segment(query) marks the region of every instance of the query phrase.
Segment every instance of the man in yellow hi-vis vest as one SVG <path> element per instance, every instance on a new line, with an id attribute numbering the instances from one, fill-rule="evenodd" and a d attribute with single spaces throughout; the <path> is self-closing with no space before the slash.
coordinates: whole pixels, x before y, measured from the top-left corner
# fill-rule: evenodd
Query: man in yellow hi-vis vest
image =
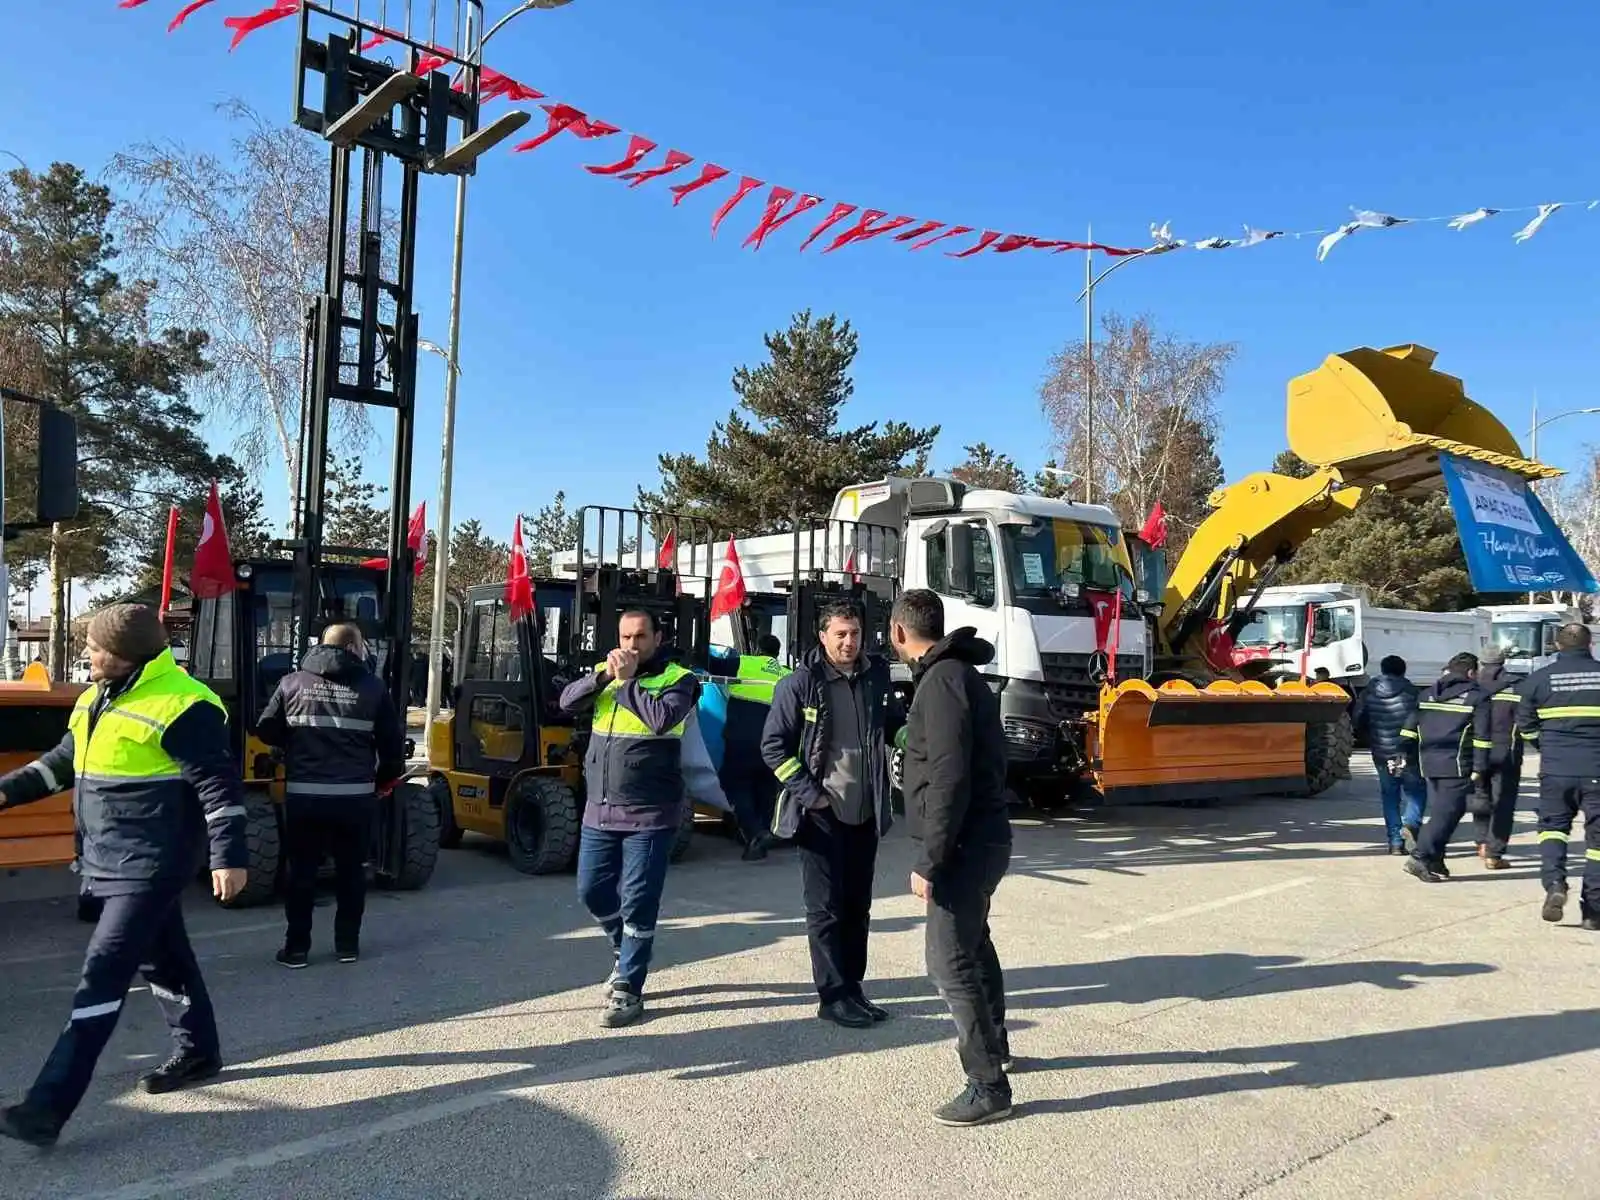
<path id="1" fill-rule="evenodd" d="M 43 1147 L 52 1144 L 84 1095 L 100 1053 L 110 1038 L 134 974 L 143 973 L 171 1028 L 176 1050 L 166 1063 L 141 1077 L 145 1092 L 166 1093 L 216 1075 L 222 1066 L 213 1009 L 184 926 L 180 898 L 195 869 L 203 829 L 209 834 L 212 887 L 218 898 L 228 901 L 244 887 L 248 857 L 242 787 L 228 744 L 225 710 L 217 695 L 176 666 L 156 611 L 140 605 L 114 605 L 97 614 L 87 630 L 93 686 L 81 695 L 61 744 L 27 767 L 0 778 L 0 807 L 20 806 L 73 787 L 85 891 L 103 904 L 65 1028 L 25 1100 L 0 1112 L 0 1134 Z"/>
<path id="2" fill-rule="evenodd" d="M 685 773 L 685 738 L 695 738 L 696 761 L 706 760 L 697 722 L 698 677 L 663 653 L 660 625 L 654 613 L 634 609 L 621 614 L 618 646 L 596 670 L 564 688 L 559 705 L 569 713 L 593 708 L 592 730 L 585 757 L 586 799 L 576 871 L 580 897 L 611 941 L 616 965 L 606 985 L 607 999 L 600 1023 L 609 1028 L 629 1024 L 643 1015 L 643 992 L 670 855 L 687 802 L 686 785 L 698 776 Z"/>

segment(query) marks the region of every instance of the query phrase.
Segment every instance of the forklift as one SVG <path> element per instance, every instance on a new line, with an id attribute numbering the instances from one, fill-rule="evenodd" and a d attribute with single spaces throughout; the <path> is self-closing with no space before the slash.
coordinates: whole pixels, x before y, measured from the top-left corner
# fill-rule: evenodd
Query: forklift
<path id="1" fill-rule="evenodd" d="M 558 707 L 562 688 L 596 667 L 617 644 L 621 613 L 640 609 L 655 614 L 675 662 L 701 672 L 709 671 L 710 527 L 705 522 L 675 514 L 592 506 L 578 510 L 579 535 L 573 552 L 557 555 L 550 576 L 533 579 L 534 611 L 512 621 L 503 583 L 469 589 L 463 617 L 464 631 L 451 712 L 435 721 L 428 736 L 428 788 L 438 812 L 441 845 L 454 848 L 470 830 L 505 846 L 514 869 L 533 876 L 566 871 L 575 866 L 584 799 L 583 759 L 588 739 L 588 716 L 570 717 Z M 668 567 L 646 560 L 645 543 L 663 544 L 670 538 L 681 549 Z M 688 805 L 671 860 L 678 861 L 686 854 L 693 834 L 694 810 Z"/>
<path id="2" fill-rule="evenodd" d="M 233 590 L 215 599 L 197 599 L 192 612 L 191 673 L 214 689 L 228 707 L 230 732 L 246 789 L 250 854 L 248 884 L 230 906 L 262 904 L 276 893 L 281 871 L 283 769 L 254 732 L 260 714 L 277 686 L 332 622 L 350 622 L 360 629 L 399 713 L 407 711 L 415 554 L 407 544 L 419 326 L 413 305 L 418 196 L 421 176 L 472 174 L 477 157 L 527 123 L 527 113 L 509 112 L 482 129 L 478 123 L 479 67 L 463 62 L 464 90 L 453 90 L 448 69 L 419 75 L 416 67 L 432 48 L 389 29 L 381 32 L 405 52 L 403 67 L 363 57 L 357 47 L 380 29 L 359 17 L 339 17 L 349 32 L 311 37 L 312 5 L 300 10 L 294 101 L 296 124 L 324 138 L 331 150 L 325 286 L 308 311 L 306 374 L 300 424 L 299 502 L 293 539 L 274 544 L 274 557 L 236 561 Z M 338 402 L 394 412 L 388 544 L 382 547 L 332 547 L 325 539 L 330 418 Z M 369 861 L 379 886 L 421 889 L 433 874 L 439 843 L 439 812 L 425 788 L 403 781 L 380 800 Z M 398 212 L 385 214 L 385 167 L 399 167 Z M 308 104 L 308 81 L 321 77 L 321 104 Z M 361 564 L 381 557 L 383 567 Z M 385 230 L 398 230 L 392 246 Z"/>

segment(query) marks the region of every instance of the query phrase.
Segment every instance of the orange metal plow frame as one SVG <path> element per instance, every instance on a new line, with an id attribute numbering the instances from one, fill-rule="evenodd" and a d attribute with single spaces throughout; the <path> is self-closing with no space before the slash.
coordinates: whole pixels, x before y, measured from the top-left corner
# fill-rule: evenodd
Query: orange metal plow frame
<path id="1" fill-rule="evenodd" d="M 0 745 L 16 747 L 21 739 L 25 748 L 0 749 L 0 776 L 24 766 L 55 746 L 64 733 L 70 712 L 83 690 L 83 685 L 52 685 L 41 665 L 30 664 L 20 682 L 0 683 L 0 740 Z M 24 808 L 0 812 L 0 870 L 69 864 L 75 860 L 75 827 L 71 793 L 70 789 Z"/>

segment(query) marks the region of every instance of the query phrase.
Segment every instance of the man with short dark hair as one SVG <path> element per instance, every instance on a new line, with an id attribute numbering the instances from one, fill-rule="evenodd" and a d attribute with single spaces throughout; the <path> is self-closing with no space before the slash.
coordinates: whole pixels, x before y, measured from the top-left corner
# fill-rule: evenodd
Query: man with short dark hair
<path id="1" fill-rule="evenodd" d="M 75 787 L 74 806 L 79 829 L 84 892 L 102 904 L 66 1025 L 23 1103 L 0 1111 L 0 1134 L 41 1147 L 52 1145 L 80 1102 L 116 1025 L 134 974 L 143 974 L 172 1031 L 174 1054 L 139 1080 L 146 1093 L 166 1093 L 214 1077 L 223 1068 L 214 1012 L 184 925 L 181 899 L 209 839 L 212 892 L 224 902 L 240 893 L 248 879 L 247 810 L 227 734 L 225 705 L 211 690 L 176 666 L 159 615 L 146 605 L 120 604 L 103 609 L 90 621 L 86 641 L 93 685 L 80 695 L 61 743 L 36 761 L 0 779 L 0 809 L 25 805 Z"/>
<path id="2" fill-rule="evenodd" d="M 1517 720 L 1520 737 L 1540 753 L 1539 828 L 1541 879 L 1546 894 L 1541 916 L 1550 923 L 1561 921 L 1568 896 L 1567 853 L 1572 824 L 1579 810 L 1584 814 L 1586 848 L 1580 907 L 1583 929 L 1600 932 L 1600 666 L 1592 656 L 1590 631 L 1584 624 L 1572 623 L 1557 630 L 1555 662 L 1531 674 L 1523 685 Z"/>
<path id="3" fill-rule="evenodd" d="M 1470 805 L 1478 852 L 1487 870 L 1503 870 L 1507 865 L 1504 856 L 1511 839 L 1520 787 L 1523 750 L 1516 732 L 1516 719 L 1525 677 L 1510 676 L 1504 669 L 1505 652 L 1498 646 L 1484 648 L 1475 678 L 1484 698 L 1477 708 L 1474 726 L 1474 775 L 1480 780 Z"/>
<path id="4" fill-rule="evenodd" d="M 284 676 L 258 719 L 257 734 L 266 745 L 283 750 L 285 766 L 286 935 L 276 961 L 291 970 L 308 966 L 317 878 L 324 859 L 332 857 L 335 868 L 336 905 L 334 923 L 335 956 L 341 964 L 357 962 L 366 891 L 365 866 L 380 793 L 393 786 L 405 773 L 404 725 L 385 684 L 367 667 L 365 639 L 357 625 L 340 622 L 328 625 L 297 671 Z"/>
<path id="5" fill-rule="evenodd" d="M 794 839 L 800 854 L 812 971 L 819 999 L 818 1017 L 848 1028 L 866 1028 L 889 1015 L 863 995 L 877 842 L 891 825 L 887 740 L 899 726 L 898 708 L 893 706 L 888 662 L 863 652 L 862 610 L 849 599 L 825 603 L 817 617 L 819 644 L 805 655 L 797 669 L 777 682 L 763 732 L 761 756 L 782 787 L 773 824 L 777 836 Z"/>
<path id="6" fill-rule="evenodd" d="M 1418 768 L 1414 741 L 1401 736 L 1407 720 L 1415 717 L 1418 699 L 1416 686 L 1408 680 L 1406 660 L 1391 654 L 1380 661 L 1380 675 L 1361 690 L 1351 715 L 1356 733 L 1365 737 L 1377 772 L 1390 854 L 1409 854 L 1414 849 L 1426 805 L 1426 786 Z"/>
<path id="7" fill-rule="evenodd" d="M 1450 873 L 1444 861 L 1448 845 L 1468 807 L 1470 793 L 1481 781 L 1473 766 L 1472 732 L 1478 707 L 1485 699 L 1474 678 L 1479 662 L 1474 654 L 1463 652 L 1449 659 L 1445 672 L 1418 701 L 1417 712 L 1408 719 L 1402 734 L 1417 744 L 1421 773 L 1427 781 L 1430 811 L 1428 821 L 1403 869 L 1421 881 L 1433 883 L 1448 879 Z"/>
<path id="8" fill-rule="evenodd" d="M 935 1120 L 949 1126 L 971 1126 L 1005 1118 L 1012 1110 L 1003 975 L 988 923 L 991 900 L 1009 866 L 1012 841 L 1006 793 L 1006 750 L 998 699 L 977 669 L 993 660 L 995 648 L 967 626 L 945 635 L 943 603 L 933 591 L 915 588 L 901 594 L 890 616 L 890 639 L 899 658 L 913 667 L 914 689 L 906 726 L 903 787 L 908 825 L 922 849 L 910 879 L 911 891 L 927 903 L 925 950 L 929 976 L 947 1002 L 957 1027 L 957 1050 L 969 1083 L 962 1093 L 935 1111 Z"/>
<path id="9" fill-rule="evenodd" d="M 559 706 L 569 714 L 592 709 L 592 722 L 584 764 L 586 795 L 577 866 L 579 896 L 612 944 L 614 967 L 608 980 L 601 1024 L 610 1029 L 633 1023 L 644 1014 L 643 996 L 666 874 L 686 803 L 685 737 L 699 738 L 696 711 L 701 684 L 693 672 L 674 662 L 664 647 L 659 621 L 653 612 L 629 609 L 619 619 L 618 644 L 593 671 L 565 687 Z"/>

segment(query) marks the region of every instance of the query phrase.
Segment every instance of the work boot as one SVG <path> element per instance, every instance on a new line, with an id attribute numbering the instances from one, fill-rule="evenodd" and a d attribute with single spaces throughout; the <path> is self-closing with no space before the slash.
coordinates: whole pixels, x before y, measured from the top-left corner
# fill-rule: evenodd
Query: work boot
<path id="1" fill-rule="evenodd" d="M 358 942 L 350 942 L 336 946 L 336 959 L 339 963 L 350 964 L 358 962 L 360 955 Z"/>
<path id="2" fill-rule="evenodd" d="M 934 1119 L 940 1124 L 953 1127 L 968 1127 L 1000 1120 L 1012 1114 L 1012 1100 L 1009 1084 L 1003 1083 L 996 1086 L 982 1085 L 969 1081 L 967 1087 L 951 1101 L 935 1110 Z"/>
<path id="3" fill-rule="evenodd" d="M 166 1063 L 141 1077 L 140 1084 L 143 1090 L 150 1094 L 163 1094 L 178 1090 L 186 1086 L 212 1078 L 221 1072 L 223 1064 L 218 1055 L 201 1055 L 191 1052 L 177 1052 Z"/>
<path id="4" fill-rule="evenodd" d="M 1421 881 L 1429 883 L 1443 882 L 1447 876 L 1437 870 L 1434 864 L 1426 863 L 1414 856 L 1408 857 L 1403 867 L 1404 871 Z"/>
<path id="5" fill-rule="evenodd" d="M 1600 917 L 1594 916 L 1585 916 L 1582 921 L 1582 928 L 1587 931 L 1596 932 L 1600 932 Z"/>
<path id="6" fill-rule="evenodd" d="M 290 969 L 305 969 L 308 965 L 309 958 L 307 951 L 296 951 L 285 948 L 279 951 L 276 956 L 276 963 Z"/>
<path id="7" fill-rule="evenodd" d="M 1483 861 L 1483 865 L 1486 870 L 1497 871 L 1508 869 L 1509 865 L 1502 856 L 1486 854 Z"/>
<path id="8" fill-rule="evenodd" d="M 623 981 L 620 969 L 620 951 L 614 950 L 614 965 L 603 986 L 603 1000 L 609 1002 L 616 989 L 622 986 Z"/>
<path id="9" fill-rule="evenodd" d="M 1549 889 L 1546 893 L 1541 912 L 1542 920 L 1551 923 L 1557 923 L 1561 921 L 1564 913 L 1564 909 L 1568 896 L 1568 888 L 1562 884 Z"/>
<path id="10" fill-rule="evenodd" d="M 612 990 L 606 1006 L 602 1013 L 600 1023 L 604 1028 L 617 1028 L 630 1024 L 642 1017 L 644 1010 L 642 999 L 623 986 L 619 985 Z"/>
<path id="11" fill-rule="evenodd" d="M 853 998 L 843 997 L 830 1002 L 820 1004 L 817 1015 L 821 1019 L 826 1020 L 845 1028 L 859 1029 L 870 1027 L 876 1023 L 870 1012 L 864 1007 L 854 1002 Z"/>
<path id="12" fill-rule="evenodd" d="M 60 1125 L 51 1118 L 24 1103 L 0 1109 L 0 1135 L 43 1149 L 54 1147 L 59 1137 Z"/>
<path id="13" fill-rule="evenodd" d="M 742 854 L 742 860 L 746 862 L 764 861 L 768 856 L 769 848 L 767 837 L 762 833 L 747 841 Z"/>

